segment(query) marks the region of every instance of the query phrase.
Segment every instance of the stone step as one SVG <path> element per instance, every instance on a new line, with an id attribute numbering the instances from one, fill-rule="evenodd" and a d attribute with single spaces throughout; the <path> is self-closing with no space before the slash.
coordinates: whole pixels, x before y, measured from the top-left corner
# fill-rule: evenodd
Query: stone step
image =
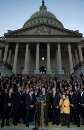
<path id="1" fill-rule="evenodd" d="M 7 66 L 3 64 L 0 64 L 0 72 L 2 76 L 11 76 L 13 74 L 11 70 L 12 69 L 7 68 Z"/>
<path id="2" fill-rule="evenodd" d="M 84 65 L 83 65 L 73 73 L 73 77 L 74 76 L 78 78 L 80 78 L 80 74 L 83 73 L 84 75 Z"/>
<path id="3" fill-rule="evenodd" d="M 79 127 L 75 126 L 70 126 L 70 128 L 65 127 L 67 126 L 61 127 L 57 127 L 53 126 L 55 127 L 49 127 L 51 128 L 47 127 L 43 129 L 42 128 L 38 128 L 38 130 L 84 130 L 84 126 Z M 33 130 L 33 128 L 35 128 L 30 126 L 30 128 L 24 127 L 5 127 L 1 129 L 3 130 Z"/>

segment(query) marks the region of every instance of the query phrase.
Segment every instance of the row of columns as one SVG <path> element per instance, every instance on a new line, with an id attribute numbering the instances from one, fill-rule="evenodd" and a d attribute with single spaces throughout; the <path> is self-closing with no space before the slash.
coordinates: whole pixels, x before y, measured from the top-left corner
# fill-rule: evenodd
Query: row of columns
<path id="1" fill-rule="evenodd" d="M 29 52 L 30 54 L 29 48 L 29 44 L 26 44 L 26 48 L 25 57 L 24 67 L 23 74 L 28 74 L 29 72 L 29 54 L 30 56 Z M 58 70 L 59 74 L 63 74 L 62 65 L 61 49 L 61 44 L 59 43 L 58 42 L 57 49 L 58 64 Z M 50 45 L 51 44 L 47 43 L 47 73 L 50 74 L 51 72 L 51 68 L 50 53 Z M 17 42 L 15 49 L 14 61 L 13 66 L 13 70 L 12 68 L 13 73 L 17 74 L 15 73 L 18 71 L 16 70 L 17 66 L 17 62 L 18 54 L 19 45 Z M 70 69 L 70 73 L 73 73 L 73 64 L 72 55 L 71 46 L 72 45 L 68 44 L 68 48 L 69 60 Z M 39 43 L 37 43 L 36 46 L 36 69 L 35 71 L 38 75 L 39 71 Z M 83 58 L 81 46 L 82 45 L 78 45 L 79 54 L 80 62 L 83 62 Z M 7 46 L 6 44 L 5 49 L 3 61 L 5 63 L 7 59 L 8 48 L 8 44 Z M 8 59 L 8 63 L 10 63 L 11 55 L 11 49 L 9 52 Z"/>

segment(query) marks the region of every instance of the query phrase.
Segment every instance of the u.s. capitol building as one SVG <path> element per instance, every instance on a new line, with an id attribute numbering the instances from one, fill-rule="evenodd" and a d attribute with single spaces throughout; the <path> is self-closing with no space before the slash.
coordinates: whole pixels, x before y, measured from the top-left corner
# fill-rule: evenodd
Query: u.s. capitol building
<path id="1" fill-rule="evenodd" d="M 62 23 L 57 19 L 55 15 L 48 11 L 46 6 L 45 5 L 44 1 L 42 1 L 42 5 L 40 7 L 39 11 L 35 12 L 30 18 L 30 19 L 25 22 L 22 28 L 13 31 L 9 31 L 3 35 L 5 36 L 1 38 L 0 39 L 0 63 L 2 67 L 3 65 L 5 69 L 15 74 L 20 74 L 18 73 L 25 74 L 39 74 L 43 72 L 47 74 L 64 75 L 69 75 L 73 73 L 78 69 L 83 66 L 84 51 L 83 46 L 84 48 L 84 39 L 82 34 L 77 31 L 69 30 L 65 28 L 64 27 Z"/>

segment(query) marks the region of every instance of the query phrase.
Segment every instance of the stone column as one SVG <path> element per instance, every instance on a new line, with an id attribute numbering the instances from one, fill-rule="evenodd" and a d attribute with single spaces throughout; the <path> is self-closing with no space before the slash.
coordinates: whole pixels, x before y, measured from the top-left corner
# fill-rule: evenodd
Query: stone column
<path id="1" fill-rule="evenodd" d="M 80 62 L 83 63 L 83 58 L 81 45 L 78 45 L 79 55 Z"/>
<path id="2" fill-rule="evenodd" d="M 5 49 L 3 61 L 5 63 L 7 59 L 8 49 L 8 43 L 5 47 Z"/>
<path id="3" fill-rule="evenodd" d="M 16 74 L 17 70 L 16 71 L 17 67 L 17 63 L 18 53 L 19 44 L 17 42 L 15 50 L 14 60 L 12 72 L 15 74 Z"/>
<path id="4" fill-rule="evenodd" d="M 7 63 L 10 64 L 11 60 L 11 50 L 9 50 L 9 53 Z"/>
<path id="5" fill-rule="evenodd" d="M 0 61 L 2 61 L 2 49 L 0 49 Z"/>
<path id="6" fill-rule="evenodd" d="M 35 73 L 38 74 L 39 74 L 39 43 L 37 43 L 36 48 L 36 68 Z"/>
<path id="7" fill-rule="evenodd" d="M 57 54 L 58 58 L 57 56 L 58 62 L 58 72 L 59 74 L 63 74 L 64 73 L 62 67 L 62 62 L 61 51 L 61 47 L 59 42 L 58 44 Z"/>
<path id="8" fill-rule="evenodd" d="M 58 56 L 57 47 L 55 50 L 55 71 L 54 71 L 56 75 L 58 68 Z"/>
<path id="9" fill-rule="evenodd" d="M 76 64 L 80 63 L 79 62 L 78 53 L 77 54 L 77 49 L 75 50 L 75 54 Z"/>
<path id="10" fill-rule="evenodd" d="M 12 54 L 11 59 L 11 66 L 13 66 L 14 58 L 14 54 Z"/>
<path id="11" fill-rule="evenodd" d="M 25 56 L 25 60 L 24 67 L 23 74 L 29 74 L 29 44 L 26 44 L 26 49 Z"/>
<path id="12" fill-rule="evenodd" d="M 70 70 L 70 74 L 72 74 L 74 72 L 73 65 L 72 54 L 71 50 L 71 46 L 72 45 L 68 44 L 68 47 L 69 59 Z"/>
<path id="13" fill-rule="evenodd" d="M 47 43 L 47 74 L 50 74 L 51 73 L 51 69 L 50 56 L 50 45 L 51 44 Z"/>

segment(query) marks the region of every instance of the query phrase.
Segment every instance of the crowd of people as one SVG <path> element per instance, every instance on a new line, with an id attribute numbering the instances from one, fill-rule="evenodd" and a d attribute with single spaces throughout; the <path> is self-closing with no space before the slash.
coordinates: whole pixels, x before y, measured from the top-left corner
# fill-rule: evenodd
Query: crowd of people
<path id="1" fill-rule="evenodd" d="M 65 125 L 69 128 L 70 124 L 74 124 L 78 126 L 79 128 L 82 123 L 84 126 L 84 78 L 83 74 L 80 74 L 80 79 L 78 80 L 74 79 L 72 75 L 70 80 L 60 80 L 55 77 L 50 77 L 46 75 L 34 76 L 36 75 L 32 76 L 14 75 L 10 77 L 4 77 L 0 76 L 0 116 L 1 128 L 5 126 L 5 125 L 10 126 L 11 122 L 12 123 L 15 125 L 16 125 L 21 122 L 22 123 L 23 123 L 27 126 L 25 127 L 29 127 L 30 122 L 36 121 L 35 122 L 35 123 L 38 128 L 41 124 L 40 120 L 41 116 L 41 104 L 39 100 L 41 96 L 45 103 L 44 108 L 44 122 L 46 126 L 51 122 L 52 122 L 52 124 L 60 125 L 58 124 Z"/>

